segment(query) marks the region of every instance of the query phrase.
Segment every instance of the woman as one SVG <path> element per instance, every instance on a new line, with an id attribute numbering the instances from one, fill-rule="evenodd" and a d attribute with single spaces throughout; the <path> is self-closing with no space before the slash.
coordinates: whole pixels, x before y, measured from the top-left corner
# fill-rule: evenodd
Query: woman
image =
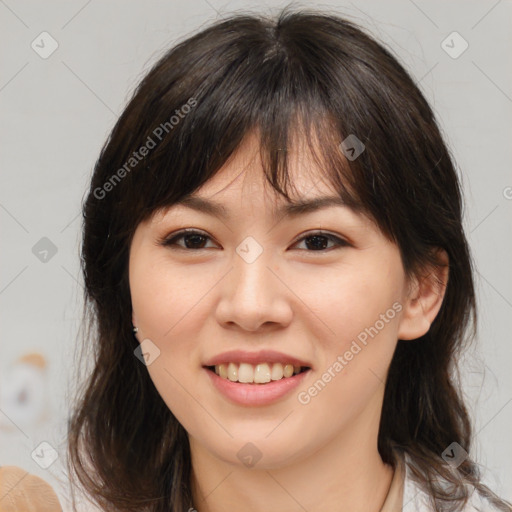
<path id="1" fill-rule="evenodd" d="M 95 363 L 69 427 L 70 470 L 103 510 L 157 511 L 286 510 L 394 511 L 399 510 L 512 510 L 510 506 L 481 483 L 477 464 L 470 458 L 472 435 L 469 416 L 452 375 L 458 356 L 477 330 L 471 258 L 462 226 L 462 199 L 458 177 L 429 105 L 405 70 L 388 51 L 352 23 L 330 14 L 285 9 L 276 19 L 240 14 L 212 25 L 170 49 L 141 82 L 113 130 L 98 159 L 84 208 L 82 260 Z"/>

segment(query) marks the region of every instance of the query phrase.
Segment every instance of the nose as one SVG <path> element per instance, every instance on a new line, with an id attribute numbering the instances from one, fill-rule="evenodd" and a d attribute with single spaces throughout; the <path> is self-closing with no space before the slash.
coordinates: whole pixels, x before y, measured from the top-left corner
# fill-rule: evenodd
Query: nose
<path id="1" fill-rule="evenodd" d="M 233 259 L 233 268 L 223 280 L 220 290 L 221 296 L 216 311 L 217 321 L 227 327 L 237 326 L 243 330 L 253 332 L 286 327 L 291 321 L 293 314 L 290 298 L 291 291 L 286 285 L 277 265 L 272 264 L 272 256 L 263 251 L 255 261 L 249 262 L 235 253 Z"/>

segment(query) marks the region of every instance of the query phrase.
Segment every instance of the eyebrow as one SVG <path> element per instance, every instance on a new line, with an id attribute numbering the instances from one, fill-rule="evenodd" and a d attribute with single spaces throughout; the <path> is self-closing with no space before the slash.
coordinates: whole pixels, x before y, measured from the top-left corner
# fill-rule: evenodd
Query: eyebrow
<path id="1" fill-rule="evenodd" d="M 295 217 L 317 211 L 323 209 L 336 206 L 348 208 L 355 211 L 357 209 L 349 206 L 342 198 L 335 196 L 324 196 L 315 198 L 285 203 L 274 212 L 274 216 Z M 175 204 L 184 206 L 199 212 L 208 214 L 224 220 L 229 218 L 229 211 L 220 203 L 196 196 L 188 196 L 175 203 Z"/>

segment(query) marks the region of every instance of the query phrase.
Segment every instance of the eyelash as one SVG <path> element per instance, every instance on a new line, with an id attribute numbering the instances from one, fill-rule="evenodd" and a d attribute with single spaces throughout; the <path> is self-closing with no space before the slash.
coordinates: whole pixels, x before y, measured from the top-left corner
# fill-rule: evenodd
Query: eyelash
<path id="1" fill-rule="evenodd" d="M 210 239 L 212 238 L 200 231 L 192 229 L 185 229 L 166 238 L 164 238 L 159 241 L 160 245 L 174 249 L 197 252 L 197 251 L 209 249 L 207 248 L 200 248 L 194 249 L 178 246 L 175 242 L 185 236 L 198 235 L 204 238 Z M 313 250 L 306 250 L 306 252 L 317 252 L 324 253 L 337 248 L 345 247 L 351 245 L 346 241 L 332 234 L 319 231 L 315 231 L 306 234 L 301 238 L 296 241 L 293 245 L 311 237 L 318 236 L 324 237 L 338 245 L 338 246 L 325 249 Z"/>

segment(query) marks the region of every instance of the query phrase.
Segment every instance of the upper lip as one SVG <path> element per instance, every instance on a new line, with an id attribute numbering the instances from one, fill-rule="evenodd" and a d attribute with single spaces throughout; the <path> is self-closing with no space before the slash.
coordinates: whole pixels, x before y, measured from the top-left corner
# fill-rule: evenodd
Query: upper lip
<path id="1" fill-rule="evenodd" d="M 298 366 L 312 367 L 310 363 L 290 355 L 272 350 L 262 350 L 255 352 L 251 352 L 240 350 L 231 350 L 212 357 L 205 362 L 203 366 L 212 366 L 229 363 L 229 362 L 255 364 L 268 362 L 271 363 L 292 364 Z"/>

